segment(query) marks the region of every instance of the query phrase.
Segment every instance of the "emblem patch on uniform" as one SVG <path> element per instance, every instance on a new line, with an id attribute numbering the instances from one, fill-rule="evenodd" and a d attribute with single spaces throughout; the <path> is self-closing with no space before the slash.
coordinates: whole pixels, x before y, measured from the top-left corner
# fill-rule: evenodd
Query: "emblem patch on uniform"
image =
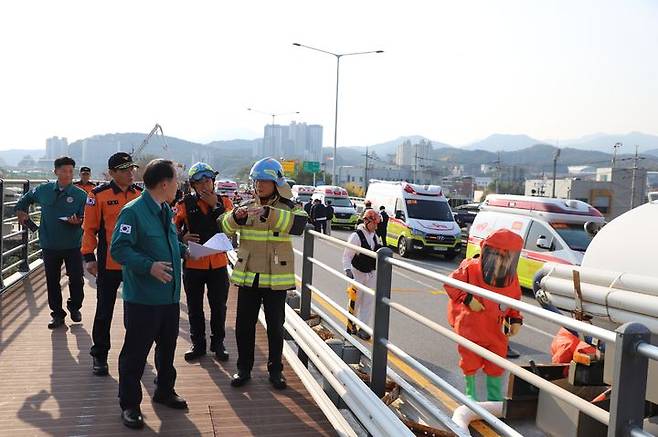
<path id="1" fill-rule="evenodd" d="M 91 197 L 88 197 L 86 201 L 86 204 L 92 206 L 94 206 L 96 203 L 95 198 Z"/>
<path id="2" fill-rule="evenodd" d="M 131 225 L 125 224 L 121 224 L 119 229 L 120 233 L 128 234 L 132 234 L 131 233 L 132 228 Z"/>
<path id="3" fill-rule="evenodd" d="M 74 200 L 72 196 L 71 198 L 70 196 L 66 198 L 66 202 L 69 203 L 73 203 Z"/>

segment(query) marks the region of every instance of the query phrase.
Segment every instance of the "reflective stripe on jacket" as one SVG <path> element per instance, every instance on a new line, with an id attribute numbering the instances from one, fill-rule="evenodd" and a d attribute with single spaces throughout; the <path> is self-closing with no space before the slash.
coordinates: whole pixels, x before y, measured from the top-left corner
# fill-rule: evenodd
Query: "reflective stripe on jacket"
<path id="1" fill-rule="evenodd" d="M 232 283 L 238 286 L 249 287 L 253 285 L 258 274 L 258 288 L 269 288 L 273 290 L 286 290 L 295 288 L 294 264 L 294 256 L 291 235 L 301 235 L 307 222 L 307 214 L 288 199 L 278 197 L 265 206 L 265 212 L 259 217 L 249 216 L 240 220 L 235 219 L 234 212 L 224 213 L 218 220 L 224 232 L 228 235 L 239 234 L 240 244 L 237 255 L 238 259 L 231 276 Z M 255 199 L 243 206 L 256 208 L 261 206 L 259 199 Z"/>

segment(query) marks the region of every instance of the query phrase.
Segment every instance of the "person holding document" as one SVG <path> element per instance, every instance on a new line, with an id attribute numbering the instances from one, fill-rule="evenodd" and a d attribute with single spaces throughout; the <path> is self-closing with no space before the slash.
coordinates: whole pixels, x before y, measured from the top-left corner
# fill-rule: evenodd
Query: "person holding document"
<path id="1" fill-rule="evenodd" d="M 233 235 L 237 232 L 240 236 L 238 259 L 231 276 L 231 281 L 239 287 L 236 322 L 236 336 L 238 351 L 237 372 L 230 383 L 234 387 L 240 387 L 250 380 L 254 361 L 255 336 L 259 310 L 262 303 L 266 319 L 269 351 L 268 364 L 269 380 L 275 389 L 286 389 L 286 381 L 283 375 L 282 355 L 285 314 L 285 301 L 288 290 L 295 289 L 294 258 L 291 235 L 302 235 L 308 219 L 306 213 L 291 200 L 292 192 L 285 178 L 281 164 L 273 158 L 264 158 L 254 164 L 249 175 L 254 185 L 256 198 L 221 216 L 220 222 L 225 234 Z"/>
<path id="2" fill-rule="evenodd" d="M 206 354 L 205 317 L 203 307 L 204 290 L 206 287 L 210 309 L 210 351 L 215 353 L 216 358 L 222 361 L 229 360 L 229 355 L 224 347 L 226 308 L 229 285 L 227 267 L 227 257 L 225 253 L 217 253 L 197 259 L 187 259 L 184 264 L 183 281 L 186 295 L 192 347 L 184 354 L 185 361 L 191 361 Z M 178 203 L 174 220 L 181 240 L 187 244 L 192 242 L 203 244 L 221 231 L 216 220 L 225 212 L 234 209 L 230 198 L 214 194 L 214 182 L 218 173 L 209 165 L 199 161 L 191 167 L 188 173 L 189 182 L 193 192 L 184 196 Z"/>

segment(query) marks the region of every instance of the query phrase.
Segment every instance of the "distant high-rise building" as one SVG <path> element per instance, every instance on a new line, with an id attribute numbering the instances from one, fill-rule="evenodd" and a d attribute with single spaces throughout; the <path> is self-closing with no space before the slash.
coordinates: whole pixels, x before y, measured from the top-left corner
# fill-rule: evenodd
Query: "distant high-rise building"
<path id="1" fill-rule="evenodd" d="M 61 137 L 54 136 L 46 139 L 46 158 L 53 160 L 68 153 L 68 142 L 66 137 Z"/>
<path id="2" fill-rule="evenodd" d="M 88 153 L 88 143 L 87 139 L 86 139 L 82 141 L 81 150 L 81 158 L 82 164 L 85 164 L 86 163 L 89 156 Z"/>
<path id="3" fill-rule="evenodd" d="M 422 140 L 418 144 L 413 144 L 408 140 L 397 146 L 396 161 L 397 166 L 412 166 L 423 167 L 431 165 L 432 145 L 430 141 Z"/>
<path id="4" fill-rule="evenodd" d="M 261 158 L 259 157 L 271 156 L 277 158 L 292 159 L 314 161 L 320 161 L 322 149 L 322 125 L 308 125 L 305 123 L 298 123 L 293 121 L 289 126 L 274 124 L 265 126 L 262 144 L 255 146 L 253 151 L 254 157 Z"/>
<path id="5" fill-rule="evenodd" d="M 311 161 L 315 161 L 320 162 L 322 157 L 323 137 L 323 126 L 316 124 L 308 125 L 307 132 L 307 143 L 305 159 Z"/>

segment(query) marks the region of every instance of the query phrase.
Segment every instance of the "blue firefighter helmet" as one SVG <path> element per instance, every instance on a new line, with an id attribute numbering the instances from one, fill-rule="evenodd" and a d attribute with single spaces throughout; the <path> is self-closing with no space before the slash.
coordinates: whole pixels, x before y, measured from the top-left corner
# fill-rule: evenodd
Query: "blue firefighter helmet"
<path id="1" fill-rule="evenodd" d="M 250 173 L 250 179 L 254 181 L 261 180 L 270 180 L 276 183 L 278 193 L 283 197 L 290 199 L 292 197 L 292 193 L 284 175 L 283 167 L 275 158 L 267 157 L 256 162 L 252 167 Z"/>
<path id="2" fill-rule="evenodd" d="M 214 179 L 218 174 L 209 164 L 202 162 L 197 162 L 191 166 L 188 172 L 188 177 L 191 182 L 195 182 L 199 181 L 204 178 Z"/>

